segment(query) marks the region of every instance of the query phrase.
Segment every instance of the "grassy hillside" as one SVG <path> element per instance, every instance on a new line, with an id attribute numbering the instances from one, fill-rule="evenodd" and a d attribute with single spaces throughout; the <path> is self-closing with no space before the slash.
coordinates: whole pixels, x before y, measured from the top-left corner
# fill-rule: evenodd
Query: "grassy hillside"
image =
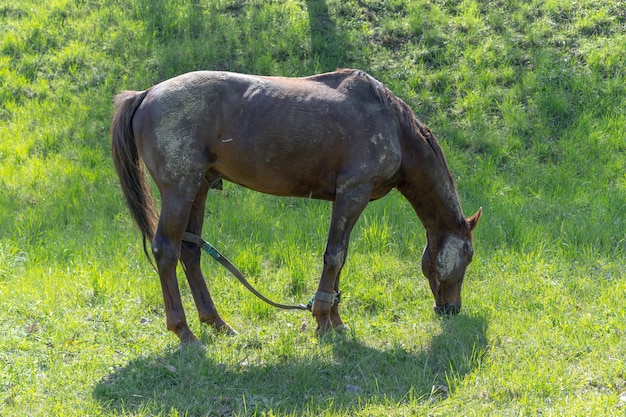
<path id="1" fill-rule="evenodd" d="M 625 1 L 319 0 L 300 1 L 222 0 L 0 0 L 0 415 L 256 416 L 311 415 L 476 415 L 620 416 L 626 413 L 626 7 Z M 299 77 L 342 67 L 362 68 L 392 88 L 438 136 L 457 182 L 466 215 L 482 206 L 485 213 L 475 233 L 475 260 L 468 270 L 462 314 L 442 321 L 432 313 L 432 297 L 419 268 L 425 233 L 408 204 L 395 192 L 369 206 L 355 229 L 342 281 L 344 318 L 354 331 L 344 338 L 315 338 L 313 318 L 306 314 L 275 311 L 254 298 L 208 258 L 202 263 L 220 313 L 242 334 L 220 338 L 198 324 L 190 294 L 181 280 L 189 320 L 206 349 L 177 349 L 177 338 L 166 331 L 159 281 L 142 254 L 140 239 L 125 208 L 110 158 L 108 136 L 113 96 L 122 89 L 142 89 L 175 75 L 199 68 Z M 265 293 L 280 301 L 305 302 L 317 286 L 330 209 L 325 202 L 268 197 L 227 184 L 223 191 L 210 194 L 204 234 Z"/>

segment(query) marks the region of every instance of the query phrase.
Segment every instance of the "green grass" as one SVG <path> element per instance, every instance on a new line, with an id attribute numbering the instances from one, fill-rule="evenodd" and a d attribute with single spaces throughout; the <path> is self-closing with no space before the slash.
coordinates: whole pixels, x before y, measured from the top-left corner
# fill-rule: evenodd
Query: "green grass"
<path id="1" fill-rule="evenodd" d="M 326 1 L 146 0 L 0 0 L 0 415 L 257 416 L 323 415 L 620 416 L 626 413 L 626 71 L 626 3 L 619 1 L 330 0 Z M 178 349 L 176 336 L 166 331 L 159 280 L 142 254 L 141 242 L 124 205 L 109 154 L 108 134 L 114 94 L 123 89 L 140 89 L 188 70 L 211 69 L 297 76 L 332 70 L 338 67 L 359 67 L 386 83 L 438 135 L 456 179 L 466 215 L 484 206 L 484 216 L 475 233 L 475 260 L 468 270 L 462 314 L 442 321 L 432 313 L 432 296 L 418 266 L 425 235 L 411 208 L 396 191 L 369 206 L 356 227 L 342 281 L 344 318 L 353 330 L 346 337 L 315 338 L 313 318 L 307 314 L 277 311 L 259 302 L 209 259 L 202 260 L 219 312 L 242 334 L 221 338 L 197 322 L 190 292 L 180 280 L 189 321 L 205 348 Z M 262 292 L 279 301 L 305 302 L 316 288 L 329 218 L 328 203 L 260 195 L 229 184 L 209 197 L 204 236 L 237 264 Z"/>

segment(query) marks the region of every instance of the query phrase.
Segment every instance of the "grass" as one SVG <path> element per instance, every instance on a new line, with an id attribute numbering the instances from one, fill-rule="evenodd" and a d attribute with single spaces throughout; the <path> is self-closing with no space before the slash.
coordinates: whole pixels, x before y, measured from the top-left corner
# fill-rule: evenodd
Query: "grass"
<path id="1" fill-rule="evenodd" d="M 626 412 L 626 113 L 626 4 L 622 1 L 380 1 L 105 0 L 0 1 L 0 335 L 0 415 L 201 416 L 381 415 L 618 416 Z M 277 311 L 259 302 L 209 259 L 202 260 L 219 311 L 242 334 L 233 338 L 217 336 L 197 323 L 190 294 L 181 280 L 189 322 L 205 347 L 178 350 L 176 337 L 166 331 L 159 282 L 143 255 L 138 235 L 125 208 L 109 155 L 108 135 L 113 95 L 123 89 L 140 89 L 180 73 L 202 68 L 295 76 L 357 66 L 377 77 L 408 103 L 438 136 L 457 180 L 466 215 L 483 205 L 485 213 L 475 234 L 476 257 L 468 272 L 462 315 L 442 321 L 432 313 L 432 297 L 418 267 L 425 233 L 408 204 L 395 192 L 369 206 L 356 227 L 342 281 L 344 318 L 353 330 L 345 337 L 315 338 L 311 316 Z M 209 196 L 205 237 L 236 263 L 261 291 L 279 301 L 305 302 L 316 288 L 329 215 L 327 202 L 273 198 L 228 185 Z"/>

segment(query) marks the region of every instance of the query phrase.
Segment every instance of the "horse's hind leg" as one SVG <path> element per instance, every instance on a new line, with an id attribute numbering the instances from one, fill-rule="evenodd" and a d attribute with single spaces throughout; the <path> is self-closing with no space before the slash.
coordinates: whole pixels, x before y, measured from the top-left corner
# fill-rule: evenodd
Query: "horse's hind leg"
<path id="1" fill-rule="evenodd" d="M 190 287 L 199 315 L 200 321 L 212 326 L 217 330 L 228 334 L 237 334 L 219 315 L 208 290 L 205 279 L 200 268 L 201 249 L 195 244 L 187 242 L 183 242 L 181 246 L 181 252 L 180 259 Z M 205 204 L 209 187 L 209 183 L 205 182 L 197 195 L 193 204 L 186 229 L 186 231 L 194 234 L 200 236 L 202 231 Z"/>
<path id="2" fill-rule="evenodd" d="M 178 336 L 182 344 L 198 341 L 188 327 L 182 303 L 176 275 L 176 269 L 180 254 L 181 242 L 191 208 L 191 204 L 185 202 L 190 201 L 176 194 L 162 193 L 162 209 L 155 237 L 152 243 L 152 249 L 157 265 L 163 293 L 167 324 L 167 328 Z"/>

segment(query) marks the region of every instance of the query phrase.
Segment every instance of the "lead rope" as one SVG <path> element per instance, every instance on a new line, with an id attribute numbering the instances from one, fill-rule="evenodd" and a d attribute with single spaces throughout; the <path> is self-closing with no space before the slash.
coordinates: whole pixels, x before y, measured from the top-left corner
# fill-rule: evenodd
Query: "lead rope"
<path id="1" fill-rule="evenodd" d="M 197 235 L 185 231 L 182 240 L 184 241 L 198 245 L 202 250 L 216 260 L 230 272 L 251 292 L 261 300 L 274 307 L 287 310 L 305 310 L 312 311 L 312 304 L 315 299 L 333 304 L 340 301 L 341 297 L 341 292 L 328 293 L 317 291 L 312 298 L 308 301 L 307 305 L 302 304 L 294 305 L 287 305 L 273 302 L 261 294 L 252 286 L 238 269 L 225 257 L 209 243 Z"/>

